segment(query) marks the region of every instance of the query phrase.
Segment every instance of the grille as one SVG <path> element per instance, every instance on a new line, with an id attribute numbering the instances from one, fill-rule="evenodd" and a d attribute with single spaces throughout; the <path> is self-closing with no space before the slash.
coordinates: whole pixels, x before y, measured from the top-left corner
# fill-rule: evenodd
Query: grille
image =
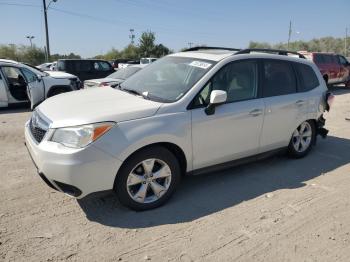
<path id="1" fill-rule="evenodd" d="M 49 127 L 49 123 L 42 118 L 38 113 L 37 111 L 34 111 L 30 120 L 29 124 L 29 128 L 32 135 L 37 142 L 40 143 L 44 137 Z"/>
<path id="2" fill-rule="evenodd" d="M 39 143 L 41 142 L 46 133 L 46 130 L 42 129 L 39 127 L 34 126 L 32 122 L 32 121 L 31 119 L 29 125 L 31 133 L 35 140 Z"/>

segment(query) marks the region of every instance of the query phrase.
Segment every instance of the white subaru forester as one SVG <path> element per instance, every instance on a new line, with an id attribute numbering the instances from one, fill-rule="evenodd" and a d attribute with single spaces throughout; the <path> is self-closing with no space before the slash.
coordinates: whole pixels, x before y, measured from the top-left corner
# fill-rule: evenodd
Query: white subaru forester
<path id="1" fill-rule="evenodd" d="M 243 50 L 203 47 L 169 55 L 151 64 L 128 79 L 115 89 L 109 88 L 90 89 L 59 95 L 49 99 L 38 106 L 25 126 L 26 145 L 41 177 L 50 187 L 80 199 L 93 192 L 114 189 L 121 203 L 135 210 L 144 210 L 160 206 L 170 197 L 179 184 L 181 176 L 185 174 L 197 174 L 262 157 L 282 149 L 287 149 L 289 155 L 297 158 L 305 156 L 315 143 L 317 134 L 326 137 L 323 114 L 328 109 L 332 98 L 317 67 L 297 53 L 278 50 Z"/>

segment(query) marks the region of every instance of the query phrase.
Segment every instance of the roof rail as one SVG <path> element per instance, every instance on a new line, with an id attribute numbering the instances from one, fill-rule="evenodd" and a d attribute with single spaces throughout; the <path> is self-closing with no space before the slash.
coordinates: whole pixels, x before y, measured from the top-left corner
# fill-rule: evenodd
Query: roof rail
<path id="1" fill-rule="evenodd" d="M 306 59 L 305 56 L 297 52 L 286 50 L 272 49 L 254 48 L 250 48 L 248 49 L 244 49 L 239 51 L 234 55 L 243 54 L 248 54 L 252 52 L 260 52 L 271 53 L 275 53 L 279 55 L 283 55 L 287 56 L 289 54 L 299 55 L 297 56 L 300 58 Z"/>
<path id="2" fill-rule="evenodd" d="M 222 50 L 235 51 L 239 51 L 242 49 L 234 48 L 219 47 L 203 46 L 198 46 L 190 48 L 182 51 L 185 52 L 194 51 L 205 50 Z"/>

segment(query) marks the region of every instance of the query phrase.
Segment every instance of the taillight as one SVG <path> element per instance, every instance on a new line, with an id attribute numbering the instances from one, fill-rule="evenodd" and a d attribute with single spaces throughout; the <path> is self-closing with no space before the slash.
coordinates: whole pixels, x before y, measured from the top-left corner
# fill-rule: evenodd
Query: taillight
<path id="1" fill-rule="evenodd" d="M 326 110 L 329 111 L 331 106 L 332 106 L 332 105 L 334 101 L 335 97 L 331 92 L 327 92 L 326 95 L 326 100 L 327 106 Z"/>

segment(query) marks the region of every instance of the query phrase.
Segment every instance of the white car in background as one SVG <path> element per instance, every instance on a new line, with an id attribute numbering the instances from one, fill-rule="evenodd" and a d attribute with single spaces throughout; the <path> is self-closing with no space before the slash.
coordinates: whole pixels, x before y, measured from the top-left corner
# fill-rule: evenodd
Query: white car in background
<path id="1" fill-rule="evenodd" d="M 36 66 L 36 67 L 42 71 L 50 71 L 51 69 L 51 67 L 52 63 L 43 63 L 43 64 Z"/>
<path id="2" fill-rule="evenodd" d="M 84 81 L 84 89 L 89 88 L 100 87 L 107 86 L 114 87 L 124 81 L 128 78 L 133 75 L 137 72 L 139 71 L 147 65 L 132 65 L 127 67 L 119 69 L 119 70 L 113 73 L 105 78 L 88 80 Z"/>
<path id="3" fill-rule="evenodd" d="M 153 58 L 149 57 L 150 58 L 141 58 L 140 60 L 140 64 L 149 64 L 157 60 L 157 58 Z"/>
<path id="4" fill-rule="evenodd" d="M 25 64 L 13 61 L 4 60 L 0 60 L 0 107 L 6 107 L 10 105 L 26 102 L 30 102 L 32 109 L 47 98 L 62 93 L 79 89 L 81 83 L 77 77 L 73 75 L 61 72 L 53 72 L 49 71 L 45 72 L 41 71 L 35 67 Z"/>
<path id="5" fill-rule="evenodd" d="M 279 54 L 254 53 L 252 49 L 241 50 L 225 48 L 197 47 L 181 53 L 169 55 L 149 65 L 125 81 L 117 88 L 95 88 L 58 96 L 42 103 L 33 113 L 31 118 L 25 125 L 25 136 L 26 144 L 41 177 L 51 188 L 79 198 L 94 192 L 114 189 L 121 203 L 135 210 L 144 210 L 157 207 L 166 202 L 178 187 L 182 176 L 188 174 L 199 174 L 262 158 L 282 150 L 295 158 L 305 157 L 315 144 L 317 135 L 326 136 L 328 131 L 323 128 L 325 121 L 322 114 L 329 109 L 332 98 L 316 65 L 305 59 L 287 56 L 287 50 L 265 50 Z"/>
<path id="6" fill-rule="evenodd" d="M 56 61 L 52 62 L 52 64 L 50 66 L 49 70 L 52 71 L 56 71 L 57 65 L 57 61 Z"/>

